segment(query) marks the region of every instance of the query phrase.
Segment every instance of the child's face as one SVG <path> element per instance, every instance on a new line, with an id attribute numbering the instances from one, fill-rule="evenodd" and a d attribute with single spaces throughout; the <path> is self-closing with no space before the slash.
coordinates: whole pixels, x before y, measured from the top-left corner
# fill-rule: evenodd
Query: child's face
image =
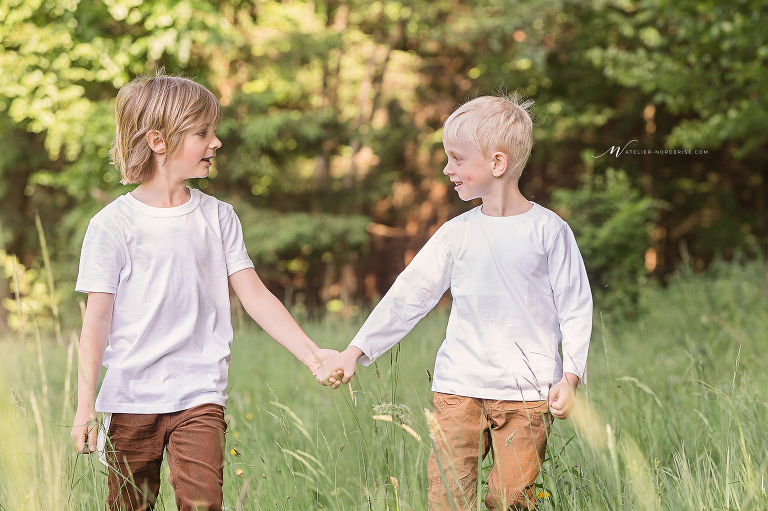
<path id="1" fill-rule="evenodd" d="M 494 185 L 493 166 L 493 159 L 485 158 L 481 152 L 465 137 L 463 133 L 459 132 L 457 141 L 451 142 L 443 141 L 445 153 L 448 157 L 448 161 L 443 171 L 455 185 L 455 189 L 462 200 L 466 201 L 489 195 Z"/>
<path id="2" fill-rule="evenodd" d="M 221 144 L 212 127 L 200 126 L 186 132 L 183 138 L 181 151 L 173 158 L 167 162 L 167 166 L 172 168 L 173 172 L 184 179 L 193 178 L 202 178 L 207 177 L 211 166 L 211 161 Z"/>

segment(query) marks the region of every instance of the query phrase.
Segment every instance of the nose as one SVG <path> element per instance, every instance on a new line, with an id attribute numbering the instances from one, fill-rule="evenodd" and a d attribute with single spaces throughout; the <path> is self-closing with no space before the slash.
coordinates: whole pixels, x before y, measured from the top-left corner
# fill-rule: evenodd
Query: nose
<path id="1" fill-rule="evenodd" d="M 446 164 L 443 170 L 443 174 L 447 175 L 448 176 L 452 175 L 452 173 L 449 169 L 449 163 L 446 163 Z"/>
<path id="2" fill-rule="evenodd" d="M 211 143 L 210 146 L 212 149 L 217 149 L 221 147 L 222 145 L 221 141 L 219 140 L 217 136 L 214 136 L 214 138 Z"/>

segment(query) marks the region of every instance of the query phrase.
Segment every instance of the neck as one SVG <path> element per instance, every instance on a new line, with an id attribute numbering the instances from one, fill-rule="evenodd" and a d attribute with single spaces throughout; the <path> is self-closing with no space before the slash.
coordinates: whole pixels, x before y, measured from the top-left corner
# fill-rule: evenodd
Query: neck
<path id="1" fill-rule="evenodd" d="M 186 179 L 180 180 L 171 178 L 161 172 L 157 172 L 152 179 L 143 182 L 131 193 L 137 199 L 150 206 L 163 208 L 179 206 L 189 201 L 190 195 L 186 185 Z"/>
<path id="2" fill-rule="evenodd" d="M 490 193 L 482 197 L 482 211 L 484 215 L 497 217 L 512 216 L 522 214 L 530 210 L 534 206 L 519 192 L 518 183 L 516 180 L 505 184 L 505 186 L 498 186 Z"/>

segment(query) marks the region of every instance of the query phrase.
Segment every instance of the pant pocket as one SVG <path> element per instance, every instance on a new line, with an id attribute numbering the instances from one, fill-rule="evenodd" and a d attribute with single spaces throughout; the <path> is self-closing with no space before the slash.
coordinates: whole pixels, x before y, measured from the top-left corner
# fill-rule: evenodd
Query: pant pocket
<path id="1" fill-rule="evenodd" d="M 450 394 L 435 392 L 433 401 L 435 410 L 439 411 L 456 408 L 466 401 L 467 397 Z"/>

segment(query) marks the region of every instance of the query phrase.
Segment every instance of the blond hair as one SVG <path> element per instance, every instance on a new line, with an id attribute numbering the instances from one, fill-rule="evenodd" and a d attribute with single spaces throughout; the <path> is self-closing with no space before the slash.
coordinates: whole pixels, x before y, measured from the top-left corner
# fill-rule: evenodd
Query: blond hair
<path id="1" fill-rule="evenodd" d="M 221 120 L 221 107 L 216 97 L 205 87 L 187 78 L 165 75 L 163 69 L 158 69 L 154 77 L 139 76 L 121 88 L 117 95 L 115 108 L 116 124 L 116 136 L 110 152 L 111 161 L 121 172 L 121 184 L 139 183 L 151 179 L 155 171 L 152 161 L 152 152 L 146 139 L 147 133 L 153 130 L 160 130 L 166 145 L 165 161 L 181 152 L 183 135 L 189 130 L 199 126 L 215 128 Z"/>
<path id="2" fill-rule="evenodd" d="M 519 178 L 528 159 L 533 145 L 532 127 L 533 123 L 530 110 L 534 103 L 532 100 L 525 100 L 516 94 L 508 95 L 478 97 L 459 106 L 444 123 L 443 132 L 443 140 L 450 143 L 457 143 L 460 132 L 487 158 L 494 152 L 499 151 L 504 153 L 509 157 L 508 172 L 515 179 Z"/>

